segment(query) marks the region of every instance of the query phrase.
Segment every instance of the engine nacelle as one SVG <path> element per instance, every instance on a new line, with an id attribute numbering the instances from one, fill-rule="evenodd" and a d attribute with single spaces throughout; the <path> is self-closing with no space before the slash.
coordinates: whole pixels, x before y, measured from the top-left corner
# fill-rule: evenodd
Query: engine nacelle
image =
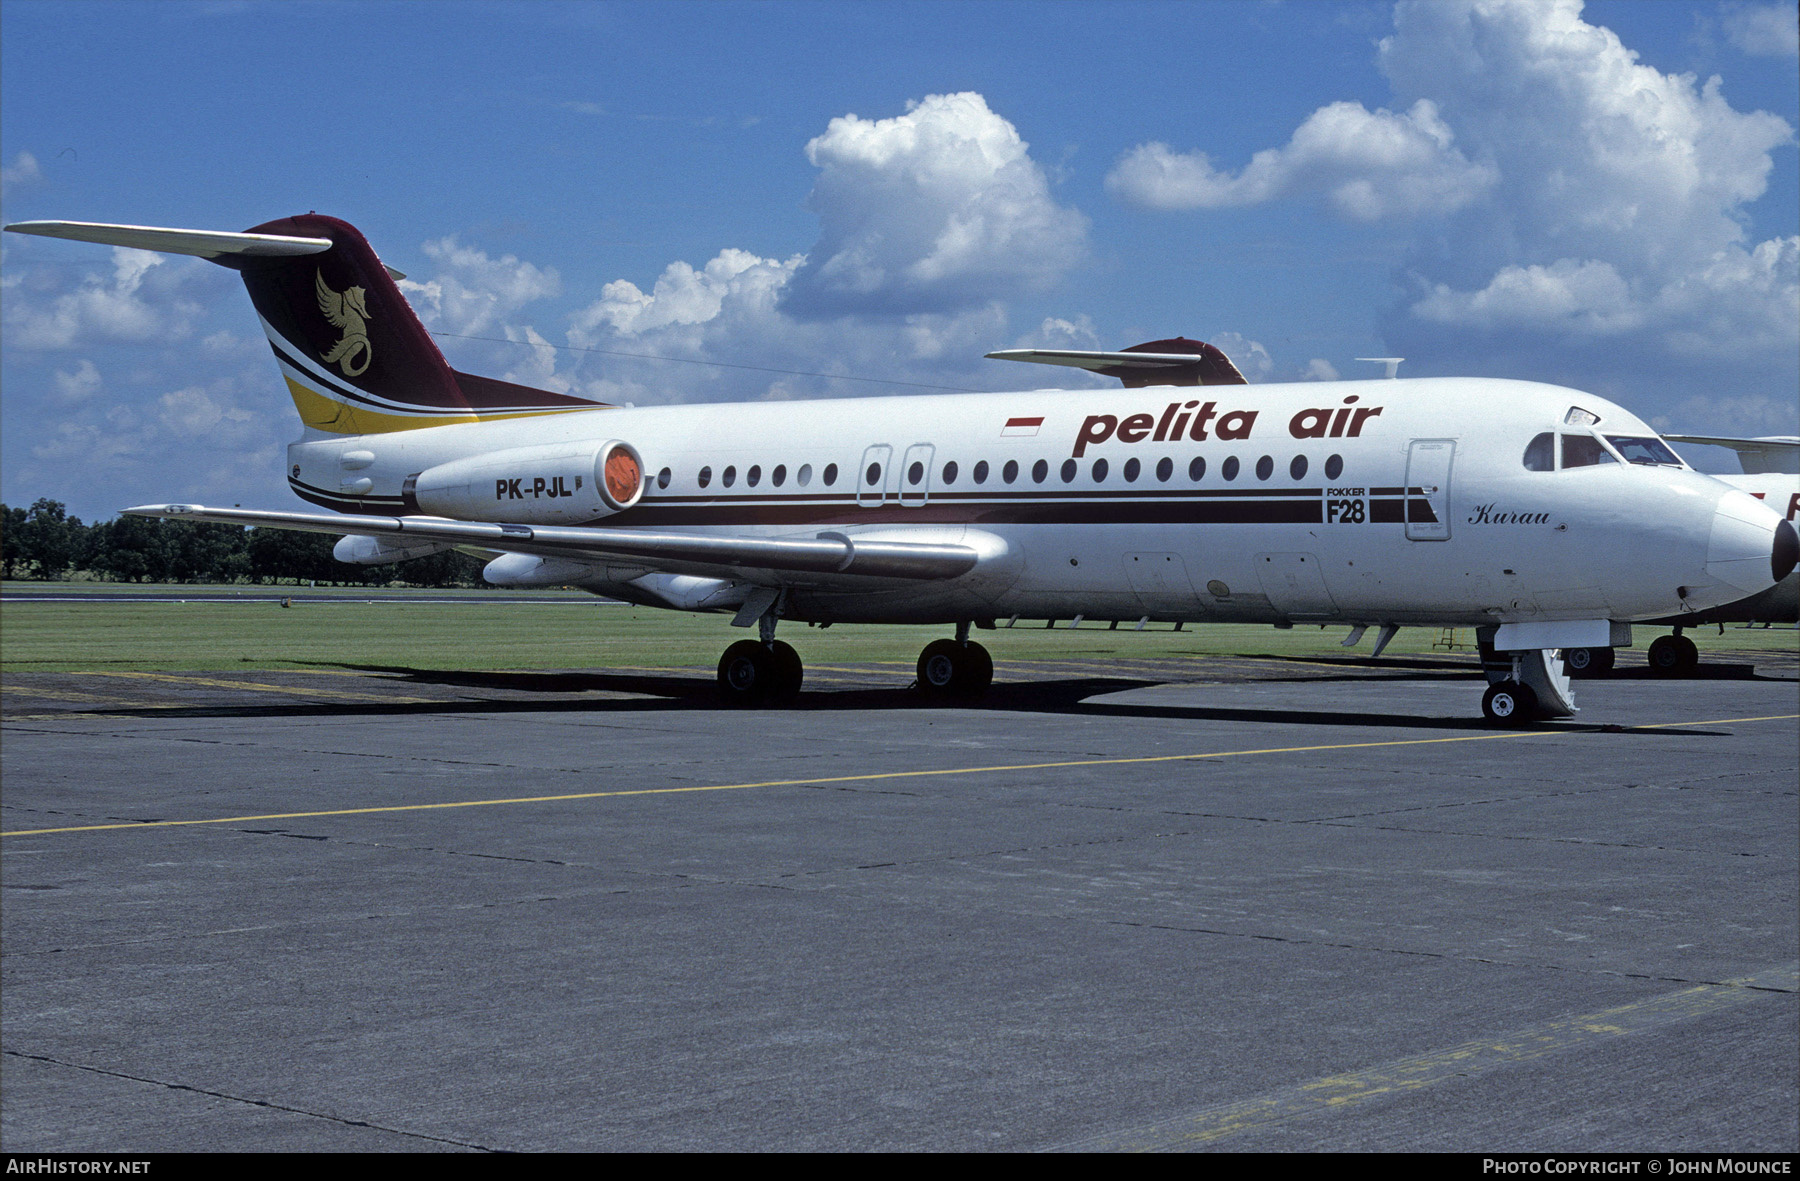
<path id="1" fill-rule="evenodd" d="M 587 442 L 549 444 L 503 450 L 441 464 L 407 478 L 401 490 L 405 512 L 457 519 L 551 525 L 579 524 L 616 513 L 637 504 L 645 488 L 642 459 L 632 445 L 615 439 L 601 443 Z"/>
<path id="2" fill-rule="evenodd" d="M 333 551 L 334 558 L 340 562 L 363 565 L 383 565 L 435 554 L 455 548 L 452 542 L 402 542 L 398 544 L 377 537 L 353 534 L 342 537 L 336 544 Z"/>

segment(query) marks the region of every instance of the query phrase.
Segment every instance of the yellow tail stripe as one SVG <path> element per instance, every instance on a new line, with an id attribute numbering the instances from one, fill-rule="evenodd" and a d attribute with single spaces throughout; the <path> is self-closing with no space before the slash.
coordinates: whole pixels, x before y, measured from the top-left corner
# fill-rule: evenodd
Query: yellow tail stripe
<path id="1" fill-rule="evenodd" d="M 307 427 L 329 433 L 347 435 L 386 433 L 432 427 L 584 411 L 590 407 L 575 407 L 512 411 L 498 413 L 454 412 L 443 415 L 411 415 L 391 414 L 352 404 L 299 383 L 293 377 L 283 374 L 284 378 L 301 419 Z"/>

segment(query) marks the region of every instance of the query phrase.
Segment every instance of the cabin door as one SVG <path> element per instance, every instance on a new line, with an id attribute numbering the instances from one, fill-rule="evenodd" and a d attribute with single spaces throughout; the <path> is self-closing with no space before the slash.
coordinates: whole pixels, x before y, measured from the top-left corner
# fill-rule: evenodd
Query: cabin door
<path id="1" fill-rule="evenodd" d="M 1405 494 L 1405 530 L 1407 539 L 1418 541 L 1441 541 L 1450 539 L 1450 483 L 1456 441 L 1448 439 L 1412 440 L 1409 447 Z"/>

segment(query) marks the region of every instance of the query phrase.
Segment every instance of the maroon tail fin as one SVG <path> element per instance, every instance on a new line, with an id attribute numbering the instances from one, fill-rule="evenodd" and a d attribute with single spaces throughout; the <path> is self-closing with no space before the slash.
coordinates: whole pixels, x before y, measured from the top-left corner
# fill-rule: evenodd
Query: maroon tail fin
<path id="1" fill-rule="evenodd" d="M 249 233 L 331 240 L 330 250 L 291 258 L 228 253 L 213 260 L 240 271 L 304 424 L 336 435 L 376 433 L 492 418 L 595 408 L 600 404 L 562 394 L 461 374 L 452 369 L 362 234 L 344 221 L 310 212 L 253 227 Z"/>

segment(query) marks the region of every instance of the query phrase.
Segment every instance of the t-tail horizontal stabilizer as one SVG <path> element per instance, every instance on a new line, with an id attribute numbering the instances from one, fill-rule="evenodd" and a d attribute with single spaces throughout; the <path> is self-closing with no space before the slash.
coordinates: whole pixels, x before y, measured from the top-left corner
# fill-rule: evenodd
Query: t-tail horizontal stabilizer
<path id="1" fill-rule="evenodd" d="M 322 253 L 334 244 L 327 238 L 268 234 L 227 232 L 117 224 L 62 221 L 29 221 L 8 225 L 4 229 L 14 232 L 214 259 L 224 254 L 233 254 L 268 257 L 284 257 Z"/>

